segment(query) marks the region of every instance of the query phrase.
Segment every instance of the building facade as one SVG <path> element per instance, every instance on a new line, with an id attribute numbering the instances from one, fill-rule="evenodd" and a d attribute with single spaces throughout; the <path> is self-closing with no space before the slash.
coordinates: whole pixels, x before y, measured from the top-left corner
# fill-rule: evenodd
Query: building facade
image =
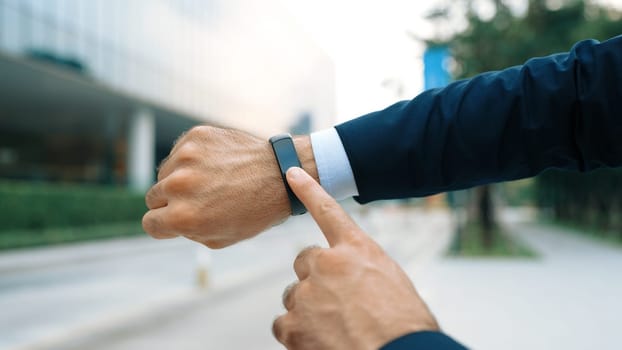
<path id="1" fill-rule="evenodd" d="M 196 124 L 205 123 L 240 128 L 264 137 L 300 124 L 301 119 L 310 119 L 309 128 L 325 127 L 331 124 L 334 111 L 334 74 L 331 60 L 300 29 L 277 0 L 256 1 L 244 0 L 0 0 L 0 164 L 0 178 L 46 181 L 79 182 L 129 185 L 137 189 L 146 189 L 153 180 L 155 165 L 167 154 L 174 139 L 184 130 Z"/>

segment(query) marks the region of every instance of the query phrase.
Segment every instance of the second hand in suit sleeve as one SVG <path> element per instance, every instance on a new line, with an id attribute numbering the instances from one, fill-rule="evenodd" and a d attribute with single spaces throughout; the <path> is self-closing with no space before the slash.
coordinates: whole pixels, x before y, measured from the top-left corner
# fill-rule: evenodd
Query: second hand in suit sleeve
<path id="1" fill-rule="evenodd" d="M 570 52 L 530 60 L 523 65 L 496 72 L 485 73 L 468 80 L 458 81 L 440 89 L 428 90 L 412 100 L 397 103 L 384 110 L 369 114 L 337 126 L 354 174 L 359 192 L 358 201 L 364 203 L 374 200 L 422 196 L 494 182 L 518 179 L 533 176 L 548 168 L 559 168 L 584 172 L 601 167 L 622 166 L 622 35 L 601 43 L 589 39 L 576 44 Z"/>

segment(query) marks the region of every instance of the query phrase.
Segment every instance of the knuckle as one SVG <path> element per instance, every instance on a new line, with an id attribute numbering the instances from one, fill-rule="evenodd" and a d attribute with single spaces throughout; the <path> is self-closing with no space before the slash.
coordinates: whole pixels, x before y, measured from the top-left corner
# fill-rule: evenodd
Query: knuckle
<path id="1" fill-rule="evenodd" d="M 273 322 L 272 331 L 275 338 L 289 349 L 300 349 L 305 348 L 305 346 L 309 344 L 304 344 L 304 338 L 305 336 L 303 330 L 299 327 L 296 326 L 296 321 L 288 319 L 294 316 L 290 313 L 287 314 L 279 317 Z"/>
<path id="2" fill-rule="evenodd" d="M 179 170 L 171 174 L 168 179 L 165 183 L 164 188 L 165 193 L 187 193 L 193 190 L 196 181 L 194 172 L 187 170 Z"/>
<path id="3" fill-rule="evenodd" d="M 300 349 L 309 348 L 309 344 L 304 341 L 305 336 L 304 332 L 300 329 L 293 327 L 288 332 L 286 342 L 287 347 L 293 349 Z"/>
<path id="4" fill-rule="evenodd" d="M 286 345 L 288 329 L 285 327 L 284 316 L 279 316 L 281 317 L 276 318 L 273 323 L 272 326 L 272 330 L 273 336 L 281 343 Z"/>
<path id="5" fill-rule="evenodd" d="M 167 168 L 168 163 L 171 159 L 167 159 L 161 163 L 157 170 L 157 177 L 156 177 L 158 182 L 165 180 L 170 173 L 171 169 Z"/>
<path id="6" fill-rule="evenodd" d="M 183 205 L 178 205 L 170 208 L 170 222 L 172 227 L 181 232 L 185 233 L 193 231 L 196 225 L 196 216 L 194 215 L 194 211 L 191 207 Z"/>
<path id="7" fill-rule="evenodd" d="M 148 212 L 143 216 L 142 221 L 142 226 L 144 231 L 149 234 L 153 236 L 153 232 L 155 232 L 154 228 L 154 223 L 152 218 L 149 214 L 149 212 Z"/>
<path id="8" fill-rule="evenodd" d="M 165 233 L 161 232 L 162 228 L 161 225 L 154 216 L 147 212 L 142 219 L 142 224 L 143 230 L 151 236 L 156 239 L 163 239 L 169 237 Z"/>
<path id="9" fill-rule="evenodd" d="M 306 278 L 307 273 L 308 274 L 311 267 L 315 262 L 315 260 L 323 254 L 324 249 L 318 246 L 314 245 L 306 248 L 301 251 L 295 259 L 293 264 L 294 270 L 299 276 L 302 279 Z"/>
<path id="10" fill-rule="evenodd" d="M 348 229 L 346 233 L 349 238 L 348 237 L 348 242 L 350 246 L 362 247 L 363 248 L 367 249 L 371 249 L 372 245 L 369 244 L 370 242 L 366 235 L 361 235 L 359 231 L 355 229 Z"/>
<path id="11" fill-rule="evenodd" d="M 338 208 L 336 202 L 333 201 L 328 199 L 322 199 L 318 206 L 318 214 L 322 216 L 324 216 L 333 215 Z"/>
<path id="12" fill-rule="evenodd" d="M 309 281 L 301 281 L 296 285 L 295 296 L 295 297 L 301 299 L 299 300 L 304 300 L 305 298 L 311 294 L 309 289 L 311 285 Z"/>
<path id="13" fill-rule="evenodd" d="M 324 274 L 343 273 L 349 269 L 350 261 L 343 253 L 332 251 L 328 251 L 323 254 L 323 256 L 318 258 L 316 266 L 319 273 Z"/>
<path id="14" fill-rule="evenodd" d="M 212 128 L 212 127 L 205 125 L 199 125 L 192 127 L 186 134 L 190 137 L 204 137 L 210 133 Z"/>
<path id="15" fill-rule="evenodd" d="M 200 125 L 198 125 L 191 128 L 187 131 L 186 135 L 190 136 L 194 136 L 201 133 L 202 126 Z"/>
<path id="16" fill-rule="evenodd" d="M 287 310 L 291 310 L 294 306 L 294 300 L 295 294 L 297 291 L 299 284 L 299 282 L 294 282 L 290 284 L 284 289 L 282 296 L 282 301 L 283 305 Z"/>
<path id="17" fill-rule="evenodd" d="M 309 255 L 312 254 L 317 254 L 317 251 L 322 249 L 317 245 L 312 245 L 307 247 L 306 247 L 300 251 L 296 258 L 296 260 L 302 260 L 308 258 Z"/>
<path id="18" fill-rule="evenodd" d="M 145 195 L 145 202 L 146 206 L 150 209 L 152 209 L 154 200 L 155 199 L 155 195 L 154 191 L 155 191 L 154 187 L 151 187 Z"/>
<path id="19" fill-rule="evenodd" d="M 172 149 L 173 148 L 178 144 L 184 140 L 185 140 L 187 136 L 188 138 L 188 134 L 189 130 L 185 130 L 174 140 Z"/>
<path id="20" fill-rule="evenodd" d="M 302 256 L 299 254 L 295 259 L 293 265 L 294 270 L 295 272 L 299 272 L 303 271 L 305 262 L 304 260 L 304 256 Z"/>
<path id="21" fill-rule="evenodd" d="M 330 252 L 326 252 L 321 255 L 322 256 L 317 256 L 316 259 L 316 265 L 319 270 L 322 271 L 326 268 L 330 268 L 330 267 L 334 262 L 336 259 L 334 255 Z"/>
<path id="22" fill-rule="evenodd" d="M 190 163 L 194 161 L 197 157 L 199 153 L 197 148 L 193 142 L 187 142 L 181 145 L 175 155 L 176 160 L 180 163 Z"/>
<path id="23" fill-rule="evenodd" d="M 314 256 L 314 260 L 317 262 L 321 262 L 327 259 L 328 258 L 329 260 L 332 254 L 330 251 L 330 249 L 317 249 L 317 250 Z"/>
<path id="24" fill-rule="evenodd" d="M 153 207 L 157 206 L 158 202 L 166 201 L 165 194 L 163 187 L 163 183 L 159 182 L 154 185 L 149 189 L 145 195 L 145 203 L 149 209 L 154 209 Z"/>

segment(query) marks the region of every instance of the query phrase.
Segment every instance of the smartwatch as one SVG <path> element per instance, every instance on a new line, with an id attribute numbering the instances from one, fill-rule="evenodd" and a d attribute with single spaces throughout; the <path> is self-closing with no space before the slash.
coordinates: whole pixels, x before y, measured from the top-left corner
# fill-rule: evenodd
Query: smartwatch
<path id="1" fill-rule="evenodd" d="M 271 137 L 269 140 L 275 155 L 287 193 L 289 199 L 292 215 L 300 215 L 306 213 L 306 209 L 300 200 L 296 196 L 291 189 L 286 178 L 286 172 L 291 167 L 302 167 L 298 157 L 291 135 L 286 133 L 287 134 L 281 134 Z"/>

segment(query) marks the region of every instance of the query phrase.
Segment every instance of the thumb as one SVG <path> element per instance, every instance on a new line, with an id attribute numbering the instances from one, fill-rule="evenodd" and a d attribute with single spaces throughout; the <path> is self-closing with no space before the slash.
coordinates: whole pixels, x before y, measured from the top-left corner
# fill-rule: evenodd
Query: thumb
<path id="1" fill-rule="evenodd" d="M 350 241 L 363 233 L 358 226 L 343 209 L 313 178 L 300 168 L 296 167 L 290 167 L 287 172 L 286 175 L 289 186 L 311 214 L 328 241 L 331 247 L 341 243 Z"/>

